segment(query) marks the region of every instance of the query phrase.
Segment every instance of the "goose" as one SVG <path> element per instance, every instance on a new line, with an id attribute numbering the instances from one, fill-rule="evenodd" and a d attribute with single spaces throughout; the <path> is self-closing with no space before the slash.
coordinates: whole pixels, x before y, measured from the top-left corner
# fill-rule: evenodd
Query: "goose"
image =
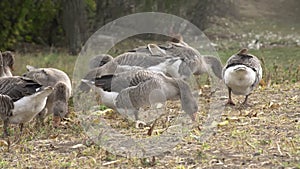
<path id="1" fill-rule="evenodd" d="M 156 44 L 149 44 L 145 46 L 140 46 L 131 50 L 127 51 L 130 52 L 137 52 L 149 54 L 149 55 L 162 56 L 162 57 L 167 56 L 166 51 L 162 49 Z"/>
<path id="2" fill-rule="evenodd" d="M 196 75 L 200 75 L 204 73 L 206 73 L 211 69 L 215 76 L 219 78 L 220 79 L 222 79 L 222 69 L 223 67 L 221 62 L 217 57 L 210 55 L 201 55 L 197 50 L 190 46 L 185 42 L 183 40 L 182 36 L 177 36 L 172 39 L 172 41 L 164 45 L 159 45 L 159 47 L 165 51 L 168 56 L 179 57 L 185 58 L 186 59 L 190 62 L 189 65 L 190 69 L 193 70 L 193 74 Z"/>
<path id="3" fill-rule="evenodd" d="M 0 77 L 9 77 L 13 76 L 11 72 L 13 71 L 13 67 L 15 59 L 13 53 L 9 51 L 6 51 L 2 53 L 0 51 L 0 55 L 1 59 L 0 64 L 1 68 Z"/>
<path id="4" fill-rule="evenodd" d="M 55 87 L 55 85 L 59 82 L 61 82 L 65 84 L 67 89 L 66 92 L 67 99 L 71 98 L 72 90 L 71 83 L 70 79 L 66 73 L 58 69 L 52 68 L 36 68 L 32 66 L 28 65 L 26 67 L 28 71 L 29 72 L 24 73 L 23 76 L 32 79 L 37 82 L 44 86 L 48 86 Z M 37 122 L 43 124 L 44 120 L 45 117 L 53 113 L 54 94 L 52 94 L 54 93 L 50 94 L 47 100 L 47 103 L 44 110 L 43 111 L 39 113 L 37 117 L 39 121 Z"/>
<path id="5" fill-rule="evenodd" d="M 11 77 L 4 77 L 0 78 L 0 97 L 1 113 L 0 111 L 1 118 L 4 122 L 4 129 L 3 136 L 9 136 L 8 129 L 8 124 L 19 124 L 20 130 L 20 135 L 21 135 L 23 128 L 24 123 L 31 121 L 45 106 L 47 97 L 50 95 L 53 89 L 52 87 L 44 87 L 40 84 L 32 80 L 22 77 L 16 76 Z"/>
<path id="6" fill-rule="evenodd" d="M 231 91 L 233 94 L 240 95 L 244 95 L 245 97 L 245 101 L 244 99 L 243 105 L 247 105 L 247 101 L 248 97 L 254 89 L 259 83 L 262 78 L 262 69 L 260 61 L 256 56 L 247 53 L 248 49 L 244 49 L 240 50 L 237 54 L 232 55 L 227 61 L 225 67 L 224 65 L 223 74 L 223 79 L 225 83 L 228 88 L 229 96 L 227 104 L 230 105 L 235 105 L 231 97 Z"/>
<path id="7" fill-rule="evenodd" d="M 155 56 L 149 57 L 146 53 L 132 52 L 126 52 L 116 57 L 112 60 L 106 64 L 102 66 L 89 71 L 83 79 L 90 80 L 96 77 L 100 77 L 106 74 L 113 74 L 117 71 L 121 72 L 121 70 L 125 71 L 133 69 L 139 69 L 144 68 L 153 71 L 162 72 L 172 77 L 186 79 L 192 74 L 184 60 L 180 58 Z M 89 90 L 89 86 L 81 83 L 79 88 L 81 89 L 84 88 L 84 90 Z"/>
<path id="8" fill-rule="evenodd" d="M 183 110 L 195 121 L 195 115 L 198 110 L 198 106 L 196 101 L 192 94 L 191 90 L 189 86 L 186 82 L 181 79 L 171 78 L 160 72 L 156 72 L 148 70 L 137 70 L 139 71 L 134 71 L 109 75 L 105 75 L 101 77 L 97 77 L 92 80 L 82 79 L 82 83 L 83 82 L 91 86 L 96 92 L 100 94 L 101 98 L 101 102 L 108 107 L 113 109 L 122 114 L 126 113 L 133 114 L 136 121 L 140 120 L 139 119 L 138 114 L 139 109 L 144 106 L 149 106 L 155 103 L 159 103 L 164 102 L 168 100 L 180 99 Z"/>
<path id="9" fill-rule="evenodd" d="M 98 55 L 90 59 L 89 64 L 89 68 L 90 70 L 95 68 L 103 66 L 105 64 L 113 59 L 114 58 L 110 55 L 106 54 L 101 54 L 99 55 Z"/>
<path id="10" fill-rule="evenodd" d="M 65 117 L 67 115 L 68 111 L 68 97 L 67 93 L 68 89 L 65 83 L 61 82 L 58 82 L 54 87 L 53 96 L 54 94 L 54 99 L 53 103 L 52 110 L 54 116 L 53 117 L 54 120 L 52 121 L 54 122 L 53 124 L 56 128 L 59 124 L 61 119 Z"/>
<path id="11" fill-rule="evenodd" d="M 175 36 L 169 43 L 165 44 L 158 45 L 154 44 L 149 44 L 146 46 L 141 46 L 134 49 L 129 52 L 136 52 L 145 53 L 149 55 L 150 56 L 173 57 L 178 57 L 184 60 L 184 64 L 181 65 L 179 69 L 181 69 L 180 72 L 183 72 L 186 68 L 187 67 L 191 70 L 194 75 L 200 75 L 204 73 L 206 73 L 211 69 L 214 74 L 217 78 L 222 79 L 222 69 L 223 67 L 221 62 L 217 57 L 210 55 L 201 55 L 197 50 L 193 48 L 183 41 L 182 37 L 180 36 Z"/>

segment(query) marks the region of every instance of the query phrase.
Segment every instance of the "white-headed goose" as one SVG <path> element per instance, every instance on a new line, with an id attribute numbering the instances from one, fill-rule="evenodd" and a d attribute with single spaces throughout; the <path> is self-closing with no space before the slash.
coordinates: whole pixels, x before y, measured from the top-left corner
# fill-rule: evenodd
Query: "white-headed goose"
<path id="1" fill-rule="evenodd" d="M 23 124 L 31 120 L 44 108 L 46 104 L 46 100 L 48 96 L 52 91 L 52 87 L 42 88 L 42 85 L 32 80 L 27 79 L 22 77 L 15 76 L 13 77 L 6 77 L 0 78 L 0 104 L 2 109 L 0 113 L 1 117 L 4 122 L 4 136 L 8 136 L 8 124 L 20 124 L 20 135 L 22 132 Z"/>
<path id="2" fill-rule="evenodd" d="M 247 104 L 247 101 L 248 97 L 256 86 L 257 86 L 262 78 L 262 69 L 260 61 L 258 58 L 252 55 L 247 53 L 248 49 L 243 49 L 238 52 L 238 53 L 233 55 L 228 59 L 226 64 L 223 70 L 223 79 L 227 87 L 228 87 L 229 95 L 228 103 L 226 104 L 234 105 L 234 104 L 231 97 L 231 92 L 237 95 L 244 95 L 245 97 L 243 104 Z"/>
<path id="3" fill-rule="evenodd" d="M 182 109 L 194 119 L 195 114 L 198 109 L 197 103 L 195 99 L 192 94 L 191 90 L 189 86 L 186 82 L 182 80 L 169 77 L 159 72 L 155 72 L 147 70 L 139 70 L 130 72 L 101 76 L 103 77 L 97 77 L 92 81 L 83 79 L 82 81 L 92 86 L 100 95 L 102 100 L 101 101 L 103 104 L 123 114 L 127 112 L 134 115 L 135 120 L 138 120 L 138 112 L 141 107 L 153 105 L 155 103 L 159 103 L 167 101 L 165 100 L 180 99 L 181 101 Z"/>

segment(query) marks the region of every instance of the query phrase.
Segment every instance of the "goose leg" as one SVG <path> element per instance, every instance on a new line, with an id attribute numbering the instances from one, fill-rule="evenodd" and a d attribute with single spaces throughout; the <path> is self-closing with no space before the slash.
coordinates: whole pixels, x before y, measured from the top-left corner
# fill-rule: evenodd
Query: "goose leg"
<path id="1" fill-rule="evenodd" d="M 229 98 L 228 99 L 228 103 L 227 101 L 226 105 L 230 105 L 234 106 L 235 105 L 233 101 L 232 102 L 231 92 L 231 88 L 228 88 Z"/>
<path id="2" fill-rule="evenodd" d="M 23 129 L 24 125 L 25 124 L 21 123 L 19 125 L 20 132 L 19 136 L 21 136 L 23 133 Z"/>
<path id="3" fill-rule="evenodd" d="M 19 127 L 20 132 L 16 139 L 15 143 L 19 143 L 21 137 L 23 133 L 23 129 L 24 125 L 25 124 L 21 123 L 20 122 Z"/>
<path id="4" fill-rule="evenodd" d="M 41 112 L 40 111 L 36 117 L 36 126 L 34 126 L 38 129 L 42 126 L 46 125 L 44 123 L 44 118 L 47 112 L 47 108 L 44 108 Z"/>
<path id="5" fill-rule="evenodd" d="M 3 132 L 3 137 L 8 137 L 9 136 L 8 127 L 8 120 L 6 120 L 8 119 L 4 120 L 3 124 L 4 122 L 3 127 L 4 131 Z"/>
<path id="6" fill-rule="evenodd" d="M 9 137 L 8 126 L 8 119 L 5 119 L 3 123 L 3 127 L 4 131 L 3 132 L 3 136 L 4 138 L 7 137 L 7 149 L 9 153 L 10 151 L 10 145 L 11 145 Z"/>
<path id="7" fill-rule="evenodd" d="M 244 102 L 242 103 L 244 106 L 248 106 L 247 99 L 248 101 L 248 96 L 251 94 L 247 95 L 246 94 Z"/>
<path id="8" fill-rule="evenodd" d="M 147 134 L 149 136 L 151 136 L 153 132 L 154 128 L 155 124 L 156 126 L 157 119 L 155 119 L 152 125 L 148 131 Z"/>

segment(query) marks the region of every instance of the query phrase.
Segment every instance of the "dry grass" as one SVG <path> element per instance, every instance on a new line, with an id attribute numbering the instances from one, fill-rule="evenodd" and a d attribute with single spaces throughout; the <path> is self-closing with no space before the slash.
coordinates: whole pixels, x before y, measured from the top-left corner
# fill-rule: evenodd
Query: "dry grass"
<path id="1" fill-rule="evenodd" d="M 234 168 L 263 168 L 286 167 L 299 168 L 300 156 L 300 113 L 300 90 L 300 82 L 287 84 L 275 85 L 268 87 L 261 87 L 248 99 L 252 105 L 247 108 L 243 108 L 238 105 L 234 107 L 226 107 L 222 114 L 221 120 L 214 134 L 204 142 L 198 142 L 197 137 L 201 135 L 201 123 L 199 128 L 195 126 L 186 137 L 183 138 L 181 143 L 176 146 L 168 153 L 161 156 L 157 157 L 155 163 L 151 163 L 151 158 L 142 159 L 132 158 L 126 158 L 114 155 L 104 150 L 104 148 L 92 143 L 85 134 L 75 112 L 71 112 L 69 120 L 64 122 L 65 128 L 53 129 L 49 119 L 46 126 L 37 131 L 32 125 L 26 128 L 25 133 L 22 137 L 21 142 L 12 146 L 10 152 L 7 152 L 7 147 L 2 144 L 0 148 L 1 153 L 0 164 L 2 168 L 113 168 L 145 168 L 149 167 L 156 168 Z M 107 113 L 104 117 L 113 121 L 116 128 L 120 127 L 126 132 L 133 133 L 141 137 L 147 137 L 146 130 L 142 129 L 138 130 L 133 128 L 131 124 L 126 124 L 127 127 L 122 126 L 127 122 L 113 113 Z M 199 103 L 208 105 L 210 92 L 207 88 L 203 88 Z M 204 108 L 199 111 L 200 119 L 205 119 L 208 111 Z M 244 99 L 234 96 L 236 102 Z M 160 122 L 157 129 L 164 127 Z M 176 109 L 176 103 L 169 105 Z M 14 139 L 13 135 L 10 139 Z"/>

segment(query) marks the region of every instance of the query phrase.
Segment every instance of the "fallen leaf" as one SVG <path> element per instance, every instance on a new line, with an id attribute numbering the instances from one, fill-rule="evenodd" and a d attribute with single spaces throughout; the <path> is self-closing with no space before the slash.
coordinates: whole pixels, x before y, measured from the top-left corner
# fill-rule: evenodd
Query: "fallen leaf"
<path id="1" fill-rule="evenodd" d="M 230 121 L 226 120 L 217 124 L 219 125 L 217 126 L 224 126 L 229 124 L 229 122 Z"/>
<path id="2" fill-rule="evenodd" d="M 8 145 L 7 141 L 3 140 L 0 140 L 0 147 L 7 146 L 8 146 Z"/>

